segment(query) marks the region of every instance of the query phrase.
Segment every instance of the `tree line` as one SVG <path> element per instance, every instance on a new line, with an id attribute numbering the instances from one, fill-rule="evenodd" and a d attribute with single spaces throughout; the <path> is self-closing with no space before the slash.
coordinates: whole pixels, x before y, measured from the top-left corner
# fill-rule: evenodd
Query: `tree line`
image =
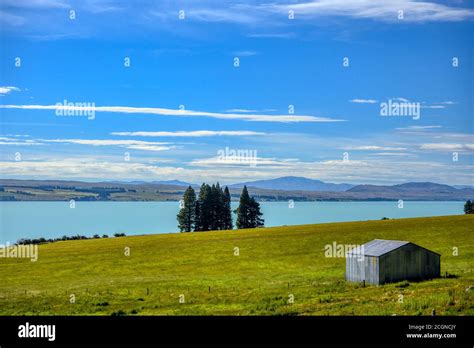
<path id="1" fill-rule="evenodd" d="M 227 185 L 223 190 L 219 183 L 211 186 L 203 182 L 199 190 L 198 196 L 194 190 L 190 185 L 186 190 L 180 203 L 180 209 L 177 215 L 178 225 L 181 232 L 223 230 L 229 230 L 233 229 L 233 213 L 237 214 L 236 225 L 237 229 L 252 228 L 264 226 L 263 214 L 261 213 L 259 203 L 252 197 L 249 194 L 245 185 L 240 196 L 239 206 L 236 210 L 232 211 L 231 206 L 231 196 Z"/>
<path id="2" fill-rule="evenodd" d="M 106 234 L 101 235 L 95 234 L 91 237 L 86 236 L 77 234 L 78 235 L 68 236 L 64 235 L 58 238 L 50 238 L 48 239 L 43 237 L 30 239 L 28 238 L 22 238 L 18 240 L 15 244 L 16 245 L 43 244 L 56 242 L 61 241 L 78 240 L 95 239 L 106 238 L 110 237 Z M 113 237 L 124 237 L 127 235 L 124 233 L 115 233 Z"/>
<path id="3" fill-rule="evenodd" d="M 464 210 L 465 214 L 474 214 L 474 202 L 470 200 L 467 200 L 464 206 Z"/>

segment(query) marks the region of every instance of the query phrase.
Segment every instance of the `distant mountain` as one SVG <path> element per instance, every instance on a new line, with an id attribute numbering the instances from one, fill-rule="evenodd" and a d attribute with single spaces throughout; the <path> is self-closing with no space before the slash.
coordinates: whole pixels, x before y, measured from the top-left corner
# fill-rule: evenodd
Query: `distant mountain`
<path id="1" fill-rule="evenodd" d="M 263 189 L 294 191 L 314 191 L 325 192 L 329 191 L 334 192 L 343 192 L 353 187 L 354 185 L 342 183 L 342 184 L 327 183 L 322 181 L 302 177 L 288 176 L 274 179 L 247 182 L 230 185 L 228 186 L 232 188 L 239 188 L 245 185 L 248 187 L 253 187 Z"/>
<path id="2" fill-rule="evenodd" d="M 249 188 L 249 193 L 260 201 L 382 201 L 414 200 L 419 201 L 464 201 L 474 199 L 474 188 L 459 189 L 446 185 L 427 182 L 415 182 L 389 186 L 367 185 L 360 185 L 353 187 L 346 191 L 335 192 L 334 190 L 346 188 L 341 184 L 330 184 L 315 180 L 303 178 L 288 177 L 283 178 L 246 183 Z M 0 179 L 0 201 L 68 201 L 72 199 L 84 201 L 176 201 L 180 200 L 189 183 L 175 180 L 148 182 L 137 181 L 124 183 L 114 182 L 89 182 L 54 180 L 28 180 Z M 229 188 L 233 200 L 239 200 L 241 188 L 245 183 Z M 260 188 L 253 185 L 264 186 L 266 183 L 270 188 Z M 200 187 L 193 185 L 197 192 Z"/>
<path id="3" fill-rule="evenodd" d="M 153 184 L 170 185 L 181 186 L 187 186 L 185 187 L 191 186 L 195 186 L 197 185 L 177 180 L 167 180 L 163 181 L 154 181 L 150 182 Z"/>
<path id="4" fill-rule="evenodd" d="M 474 186 L 470 185 L 453 185 L 451 186 L 457 189 L 474 189 Z"/>
<path id="5" fill-rule="evenodd" d="M 118 184 L 135 185 L 167 185 L 180 186 L 187 187 L 191 185 L 192 186 L 197 186 L 194 184 L 192 184 L 178 180 L 166 180 L 162 181 L 111 181 L 110 183 Z"/>
<path id="6" fill-rule="evenodd" d="M 411 182 L 392 186 L 374 185 L 358 185 L 346 191 L 349 194 L 355 194 L 360 197 L 361 195 L 369 199 L 389 199 L 432 200 L 460 200 L 471 199 L 474 195 L 474 189 L 470 188 L 458 189 L 454 187 L 447 185 L 428 182 Z"/>
<path id="7" fill-rule="evenodd" d="M 390 186 L 378 185 L 359 185 L 355 186 L 348 190 L 348 192 L 356 192 L 365 193 L 369 192 L 376 193 L 414 193 L 416 192 L 433 193 L 447 194 L 459 191 L 455 188 L 448 185 L 440 184 L 429 182 L 411 182 L 409 183 L 399 184 Z"/>

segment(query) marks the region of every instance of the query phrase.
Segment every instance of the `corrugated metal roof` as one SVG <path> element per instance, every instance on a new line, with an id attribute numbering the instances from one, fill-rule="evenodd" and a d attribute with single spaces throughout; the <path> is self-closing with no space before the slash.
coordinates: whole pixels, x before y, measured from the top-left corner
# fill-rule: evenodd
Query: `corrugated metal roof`
<path id="1" fill-rule="evenodd" d="M 375 239 L 359 247 L 353 249 L 348 252 L 348 254 L 359 255 L 361 254 L 369 256 L 380 256 L 398 248 L 411 242 L 406 241 L 387 240 Z"/>

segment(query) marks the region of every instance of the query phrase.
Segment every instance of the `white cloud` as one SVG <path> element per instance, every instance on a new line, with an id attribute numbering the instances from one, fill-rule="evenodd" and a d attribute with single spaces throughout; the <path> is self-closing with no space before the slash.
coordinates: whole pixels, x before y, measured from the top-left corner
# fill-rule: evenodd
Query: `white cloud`
<path id="1" fill-rule="evenodd" d="M 261 33 L 249 34 L 248 37 L 255 38 L 270 38 L 287 39 L 292 38 L 296 35 L 292 32 L 287 32 L 289 33 Z"/>
<path id="2" fill-rule="evenodd" d="M 14 91 L 18 92 L 22 90 L 17 87 L 11 86 L 2 86 L 4 87 L 0 87 L 0 96 L 6 95 L 13 91 Z"/>
<path id="3" fill-rule="evenodd" d="M 166 131 L 158 131 L 154 132 L 150 131 L 123 132 L 113 132 L 109 134 L 119 136 L 129 136 L 152 137 L 202 137 L 225 136 L 246 136 L 265 135 L 266 133 L 250 131 L 219 131 L 201 130 L 199 131 L 176 131 L 172 132 Z"/>
<path id="4" fill-rule="evenodd" d="M 226 112 L 231 113 L 236 113 L 234 112 L 241 113 L 245 113 L 258 112 L 258 110 L 252 109 L 241 109 L 237 108 L 235 109 L 230 109 L 226 110 Z"/>
<path id="5" fill-rule="evenodd" d="M 158 145 L 168 144 L 170 143 L 156 142 L 151 142 L 135 140 L 129 140 L 99 139 L 41 139 L 45 142 L 56 143 L 69 143 L 86 145 L 99 146 L 113 146 L 122 145 L 126 146 L 131 145 L 149 145 L 147 144 Z"/>
<path id="6" fill-rule="evenodd" d="M 425 143 L 427 144 L 422 144 L 420 145 L 420 149 L 424 150 L 445 151 L 474 151 L 474 143 L 470 144 L 452 143 Z"/>
<path id="7" fill-rule="evenodd" d="M 152 180 L 158 176 L 173 177 L 179 175 L 183 168 L 173 167 L 156 166 L 133 162 L 124 162 L 98 161 L 92 158 L 77 158 L 75 159 L 69 159 L 37 161 L 30 161 L 26 160 L 15 162 L 0 162 L 1 171 L 3 176 L 13 176 L 37 178 L 63 178 L 104 179 L 109 180 L 114 179 L 125 179 L 127 178 Z"/>
<path id="8" fill-rule="evenodd" d="M 398 16 L 400 10 L 403 11 L 403 21 L 409 22 L 450 21 L 460 21 L 474 18 L 474 10 L 467 8 L 455 7 L 428 1 L 406 0 L 380 0 L 376 1 L 370 0 L 315 0 L 294 4 L 275 4 L 267 5 L 266 8 L 271 11 L 286 13 L 290 10 L 295 11 L 295 18 L 310 19 L 326 16 L 335 16 L 348 17 L 360 19 L 371 19 L 380 21 L 393 22 L 399 21 Z"/>
<path id="9" fill-rule="evenodd" d="M 409 100 L 405 98 L 401 97 L 396 97 L 391 99 L 394 99 L 392 100 L 403 102 L 409 102 Z"/>
<path id="10" fill-rule="evenodd" d="M 351 100 L 350 101 L 350 102 L 355 103 L 361 103 L 374 104 L 378 102 L 377 100 L 371 99 L 353 99 Z"/>
<path id="11" fill-rule="evenodd" d="M 396 128 L 396 130 L 419 130 L 434 129 L 438 129 L 443 127 L 438 125 L 434 125 L 432 126 L 412 126 Z"/>
<path id="12" fill-rule="evenodd" d="M 149 151 L 163 151 L 170 150 L 176 147 L 168 144 L 170 143 L 156 142 L 151 142 L 135 140 L 117 140 L 109 139 L 105 140 L 99 139 L 42 139 L 41 141 L 49 143 L 64 143 L 85 145 L 98 146 L 120 146 L 125 147 L 131 149 L 135 149 Z"/>
<path id="13" fill-rule="evenodd" d="M 346 162 L 341 160 L 331 160 L 315 162 L 301 162 L 296 160 L 262 159 L 268 165 L 260 165 L 259 161 L 255 167 L 247 166 L 237 166 L 221 162 L 217 165 L 210 160 L 203 162 L 201 166 L 166 166 L 160 162 L 156 166 L 151 163 L 141 163 L 137 161 L 124 162 L 122 158 L 108 159 L 76 157 L 78 158 L 43 158 L 39 160 L 6 161 L 0 162 L 1 173 L 3 177 L 31 179 L 60 179 L 107 180 L 133 180 L 138 179 L 147 181 L 172 178 L 192 182 L 215 182 L 228 183 L 271 178 L 297 174 L 302 176 L 332 182 L 373 183 L 396 183 L 422 180 L 455 184 L 465 184 L 472 183 L 474 166 L 461 163 L 457 165 L 423 161 L 392 160 L 388 161 L 381 158 L 376 158 L 369 160 L 351 160 Z"/>
<path id="14" fill-rule="evenodd" d="M 457 104 L 456 102 L 452 101 L 446 101 L 442 102 L 434 103 L 437 104 L 452 105 Z"/>
<path id="15" fill-rule="evenodd" d="M 253 56 L 258 54 L 258 52 L 254 51 L 236 51 L 238 52 L 234 52 L 233 54 L 238 57 L 244 57 Z"/>
<path id="16" fill-rule="evenodd" d="M 0 139 L 0 145 L 4 145 L 13 146 L 11 145 L 20 146 L 28 146 L 45 145 L 42 143 L 35 142 L 17 141 L 1 141 Z"/>
<path id="17" fill-rule="evenodd" d="M 27 139 L 19 139 L 19 137 L 26 137 L 28 136 L 16 135 L 11 135 L 15 138 L 5 137 L 0 137 L 0 145 L 9 145 L 9 146 L 13 145 L 17 146 L 21 146 L 26 145 L 24 146 L 41 145 L 45 145 L 35 140 Z"/>
<path id="18" fill-rule="evenodd" d="M 185 117 L 207 117 L 219 119 L 226 119 L 259 122 L 273 122 L 284 123 L 307 122 L 340 122 L 346 120 L 304 115 L 276 115 L 254 114 L 221 113 L 211 112 L 184 110 L 174 109 L 139 107 L 115 106 L 89 106 L 85 107 L 75 106 L 68 106 L 67 109 L 72 111 L 103 112 L 133 114 L 147 114 L 164 116 Z M 44 110 L 55 110 L 59 107 L 55 105 L 0 105 L 0 108 L 13 109 Z"/>
<path id="19" fill-rule="evenodd" d="M 238 4 L 224 8 L 220 8 L 216 6 L 212 8 L 197 8 L 186 10 L 186 17 L 191 20 L 207 22 L 222 22 L 252 25 L 258 22 L 258 16 L 255 12 L 256 8 L 246 4 Z"/>
<path id="20" fill-rule="evenodd" d="M 39 9 L 62 8 L 68 8 L 71 6 L 65 2 L 67 1 L 59 0 L 29 0 L 25 1 L 9 0 L 2 0 L 2 5 L 9 7 L 28 8 L 35 9 Z"/>
<path id="21" fill-rule="evenodd" d="M 390 152 L 382 152 L 378 153 L 374 153 L 369 155 L 376 156 L 415 156 L 414 154 L 408 153 Z"/>
<path id="22" fill-rule="evenodd" d="M 292 166 L 299 160 L 295 159 L 278 159 L 274 158 L 252 157 L 244 157 L 246 156 L 238 157 L 239 156 L 233 157 L 231 156 L 227 158 L 223 157 L 216 156 L 210 158 L 198 159 L 192 160 L 189 164 L 190 166 L 203 167 L 213 167 L 220 166 L 229 168 L 230 167 L 247 167 L 250 165 L 269 168 L 270 167 Z"/>
<path id="23" fill-rule="evenodd" d="M 432 109 L 444 109 L 447 107 L 444 105 L 421 105 L 421 108 Z"/>
<path id="24" fill-rule="evenodd" d="M 176 148 L 177 147 L 167 142 L 152 142 L 136 140 L 124 140 L 102 139 L 25 139 L 12 138 L 4 137 L 0 137 L 0 146 L 3 145 L 13 146 L 11 145 L 20 146 L 45 145 L 54 143 L 73 144 L 93 146 L 118 146 L 127 148 L 148 151 L 164 151 Z"/>
<path id="25" fill-rule="evenodd" d="M 351 150 L 370 151 L 403 151 L 408 149 L 404 147 L 396 147 L 376 146 L 368 145 L 366 146 L 354 146 L 346 147 L 343 149 L 347 150 Z"/>
<path id="26" fill-rule="evenodd" d="M 125 146 L 129 149 L 134 149 L 146 151 L 164 151 L 169 150 L 175 148 L 175 146 L 165 146 L 147 145 L 127 145 L 129 146 Z"/>

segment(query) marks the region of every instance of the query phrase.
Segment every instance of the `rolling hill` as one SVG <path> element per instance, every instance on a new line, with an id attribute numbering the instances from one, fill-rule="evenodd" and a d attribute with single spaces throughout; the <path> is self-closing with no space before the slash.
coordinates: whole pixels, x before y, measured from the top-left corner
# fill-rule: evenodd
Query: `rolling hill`
<path id="1" fill-rule="evenodd" d="M 340 192 L 345 191 L 353 187 L 354 185 L 342 183 L 342 184 L 327 183 L 319 180 L 310 179 L 302 177 L 289 176 L 268 180 L 264 180 L 254 181 L 229 185 L 229 187 L 240 188 L 246 185 L 249 187 L 264 189 L 293 191 L 309 191 L 328 192 L 326 191 L 335 192 Z"/>
<path id="2" fill-rule="evenodd" d="M 184 191 L 189 184 L 177 181 L 147 182 L 130 182 L 126 183 L 116 182 L 94 182 L 39 180 L 20 180 L 0 179 L 0 201 L 63 201 L 67 200 L 96 201 L 178 201 L 182 198 Z M 252 183 L 247 183 L 250 193 L 261 201 L 339 201 L 404 200 L 441 201 L 463 201 L 474 198 L 474 189 L 469 188 L 459 189 L 450 186 L 433 183 L 408 183 L 390 186 L 366 185 L 357 185 L 345 191 L 324 191 L 333 185 L 344 185 L 346 184 L 318 184 L 317 180 L 291 177 L 292 179 L 287 178 L 275 179 L 281 183 L 277 186 L 285 189 L 251 187 Z M 233 200 L 238 200 L 243 184 L 229 185 L 231 195 Z M 313 190 L 320 185 L 326 186 L 320 191 L 296 190 L 305 183 Z M 262 184 L 262 186 L 271 187 L 272 185 Z M 199 186 L 194 186 L 195 190 L 199 190 Z M 335 189 L 342 189 L 344 186 L 339 186 Z"/>
<path id="3" fill-rule="evenodd" d="M 0 315 L 341 315 L 430 315 L 434 308 L 438 315 L 474 315 L 474 273 L 474 238 L 472 232 L 474 216 L 458 216 L 308 225 L 213 232 L 138 236 L 63 242 L 40 245 L 38 261 L 32 262 L 28 259 L 0 258 L 0 279 L 7 280 L 0 282 Z M 441 272 L 450 276 L 423 282 L 405 282 L 380 286 L 365 286 L 344 281 L 345 259 L 325 257 L 325 246 L 331 244 L 361 244 L 376 238 L 402 240 L 408 240 L 441 254 Z M 454 255 L 452 247 L 459 247 L 459 255 Z M 124 253 L 127 247 L 130 252 L 129 257 Z M 69 302 L 72 294 L 76 302 Z M 294 303 L 287 301 L 292 295 Z"/>

